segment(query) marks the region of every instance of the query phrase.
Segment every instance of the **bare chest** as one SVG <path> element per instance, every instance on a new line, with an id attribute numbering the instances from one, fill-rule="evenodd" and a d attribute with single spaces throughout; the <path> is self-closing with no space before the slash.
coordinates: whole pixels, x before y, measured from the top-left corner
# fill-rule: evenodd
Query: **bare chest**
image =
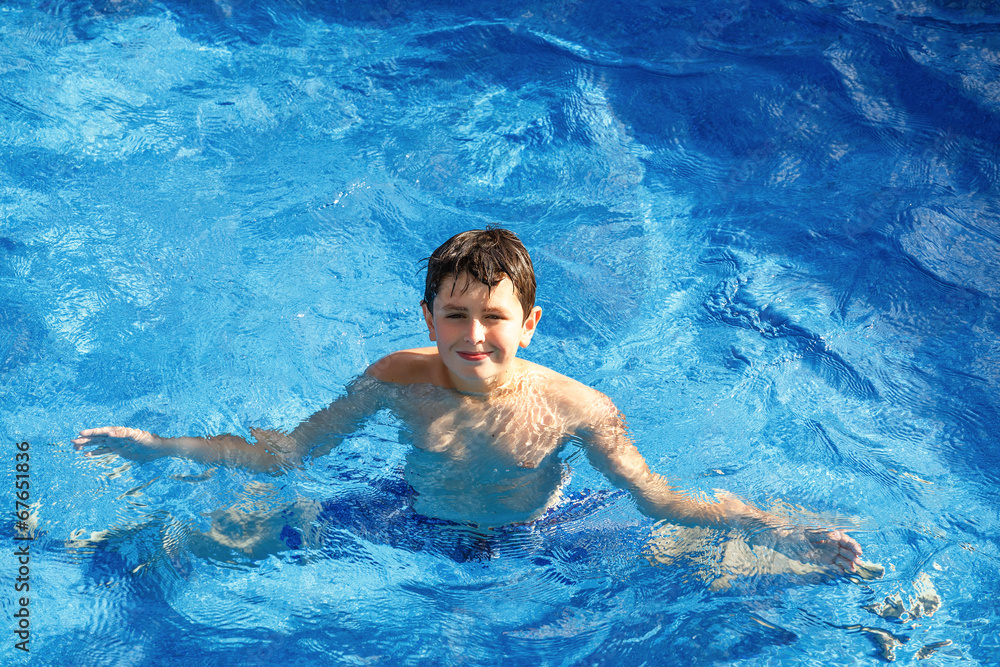
<path id="1" fill-rule="evenodd" d="M 560 419 L 556 412 L 540 402 L 527 400 L 511 400 L 491 403 L 459 396 L 450 400 L 432 401 L 417 407 L 410 420 L 412 444 L 425 451 L 443 454 L 453 462 L 475 467 L 477 465 L 529 468 L 535 468 L 562 445 L 567 435 L 564 420 Z"/>

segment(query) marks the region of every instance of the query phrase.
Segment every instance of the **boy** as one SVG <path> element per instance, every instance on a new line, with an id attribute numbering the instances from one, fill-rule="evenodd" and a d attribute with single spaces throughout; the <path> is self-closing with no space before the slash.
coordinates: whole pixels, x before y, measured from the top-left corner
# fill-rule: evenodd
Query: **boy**
<path id="1" fill-rule="evenodd" d="M 645 514 L 679 524 L 738 529 L 754 536 L 765 533 L 769 544 L 789 556 L 835 570 L 854 572 L 862 552 L 858 543 L 842 532 L 794 527 L 729 495 L 708 503 L 680 493 L 651 471 L 629 437 L 621 414 L 606 395 L 551 370 L 515 357 L 519 347 L 527 347 L 543 314 L 534 303 L 536 283 L 531 260 L 520 239 L 507 230 L 492 228 L 459 233 L 437 248 L 428 260 L 423 313 L 433 347 L 398 351 L 379 360 L 347 388 L 346 394 L 289 433 L 253 431 L 257 446 L 235 436 L 162 438 L 141 430 L 113 427 L 84 430 L 74 442 L 76 448 L 97 447 L 87 455 L 113 452 L 139 461 L 171 455 L 238 465 L 265 471 L 279 471 L 325 453 L 382 408 L 389 408 L 409 429 L 402 434 L 413 445 L 405 466 L 406 481 L 413 490 L 412 508 L 421 515 L 486 528 L 534 521 L 558 501 L 562 478 L 559 451 L 571 440 L 582 444 L 592 464 L 614 484 L 629 491 Z"/>

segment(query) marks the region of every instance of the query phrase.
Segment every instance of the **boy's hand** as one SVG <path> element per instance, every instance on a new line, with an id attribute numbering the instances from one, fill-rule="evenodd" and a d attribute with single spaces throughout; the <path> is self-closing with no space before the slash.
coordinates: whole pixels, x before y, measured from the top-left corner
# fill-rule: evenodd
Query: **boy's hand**
<path id="1" fill-rule="evenodd" d="M 795 527 L 777 527 L 765 532 L 774 535 L 777 541 L 776 548 L 787 555 L 820 565 L 837 568 L 847 573 L 855 573 L 862 554 L 861 546 L 843 531 Z"/>
<path id="2" fill-rule="evenodd" d="M 168 455 L 164 448 L 164 440 L 153 434 L 143 430 L 121 427 L 104 427 L 93 429 L 88 429 L 80 432 L 80 437 L 72 441 L 76 450 L 92 447 L 84 456 L 92 456 L 113 453 L 132 460 L 143 462 Z"/>

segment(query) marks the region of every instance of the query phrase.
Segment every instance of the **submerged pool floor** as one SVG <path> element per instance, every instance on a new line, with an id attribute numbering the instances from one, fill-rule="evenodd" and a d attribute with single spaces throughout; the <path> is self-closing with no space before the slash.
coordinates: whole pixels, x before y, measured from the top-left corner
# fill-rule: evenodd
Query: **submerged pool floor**
<path id="1" fill-rule="evenodd" d="M 998 200 L 1000 13 L 989 3 L 750 0 L 655 2 L 361 3 L 267 2 L 7 2 L 0 9 L 0 423 L 7 505 L 16 511 L 18 481 L 29 480 L 25 523 L 3 529 L 3 576 L 19 573 L 16 550 L 30 544 L 30 623 L 19 625 L 20 597 L 8 587 L 0 598 L 8 626 L 0 651 L 3 664 L 158 665 L 384 664 L 625 665 L 1000 663 L 998 465 L 1000 225 Z M 422 259 L 452 233 L 489 224 L 510 227 L 534 257 L 544 318 L 526 357 L 595 387 L 616 401 L 648 463 L 679 487 L 707 495 L 719 488 L 795 519 L 850 527 L 883 578 L 823 581 L 769 571 L 767 557 L 747 560 L 727 535 L 655 525 L 572 449 L 565 455 L 566 495 L 579 503 L 563 520 L 496 537 L 324 519 L 322 506 L 375 507 L 399 480 L 406 453 L 393 415 L 381 414 L 327 457 L 280 477 L 170 458 L 136 465 L 113 457 L 82 458 L 69 442 L 81 428 L 118 423 L 169 435 L 249 434 L 251 428 L 288 429 L 335 398 L 366 365 L 394 350 L 428 344 L 421 315 Z"/>

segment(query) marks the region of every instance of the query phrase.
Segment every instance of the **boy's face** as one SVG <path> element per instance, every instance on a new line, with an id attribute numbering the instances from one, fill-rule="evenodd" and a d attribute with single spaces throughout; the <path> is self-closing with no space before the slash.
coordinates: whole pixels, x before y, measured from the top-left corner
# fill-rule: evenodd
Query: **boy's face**
<path id="1" fill-rule="evenodd" d="M 509 377 L 518 347 L 527 347 L 541 316 L 541 309 L 536 306 L 525 318 L 511 280 L 506 277 L 492 289 L 465 274 L 443 280 L 434 302 L 432 313 L 424 304 L 423 309 L 431 340 L 436 342 L 440 356 L 456 389 L 476 393 L 484 393 L 503 384 Z"/>

